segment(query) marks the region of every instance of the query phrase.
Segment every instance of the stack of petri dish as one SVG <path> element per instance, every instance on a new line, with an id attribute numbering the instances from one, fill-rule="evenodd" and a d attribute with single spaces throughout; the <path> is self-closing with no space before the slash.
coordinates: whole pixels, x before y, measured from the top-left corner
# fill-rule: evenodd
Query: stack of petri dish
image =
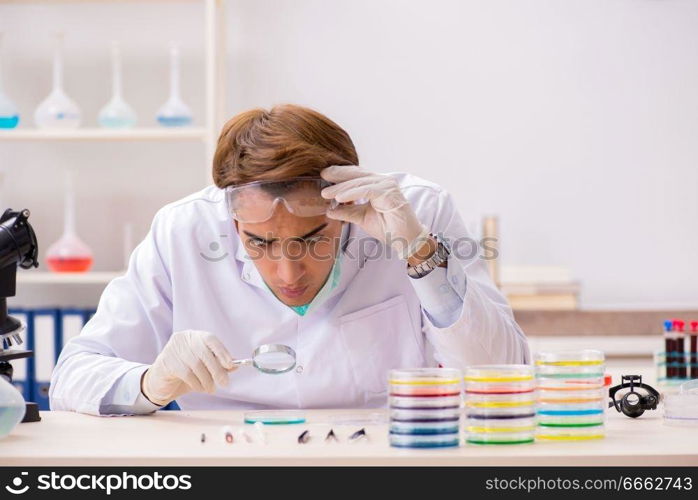
<path id="1" fill-rule="evenodd" d="M 535 357 L 538 401 L 537 412 L 538 425 L 536 439 L 546 441 L 577 441 L 603 438 L 605 434 L 605 411 L 608 405 L 608 399 L 604 376 L 605 364 L 603 352 L 596 350 L 581 350 L 577 351 L 538 352 Z"/>
<path id="2" fill-rule="evenodd" d="M 389 437 L 391 446 L 405 448 L 431 448 L 460 446 L 460 417 L 462 397 L 462 372 L 456 369 L 444 368 L 392 369 L 389 375 L 390 432 Z"/>
<path id="3" fill-rule="evenodd" d="M 468 367 L 465 373 L 466 442 L 470 444 L 496 445 L 533 443 L 536 429 L 535 420 L 536 386 L 534 367 L 529 365 L 480 365 Z"/>
<path id="4" fill-rule="evenodd" d="M 666 393 L 663 396 L 664 410 L 664 423 L 668 425 L 689 426 L 698 426 L 698 379 L 682 383 L 679 387 L 678 393 Z"/>

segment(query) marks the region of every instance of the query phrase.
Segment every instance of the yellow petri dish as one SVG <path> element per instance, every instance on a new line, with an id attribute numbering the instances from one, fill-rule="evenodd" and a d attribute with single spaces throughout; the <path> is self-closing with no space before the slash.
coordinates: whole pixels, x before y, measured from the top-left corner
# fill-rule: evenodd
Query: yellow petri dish
<path id="1" fill-rule="evenodd" d="M 527 393 L 523 394 L 466 394 L 465 406 L 472 408 L 503 408 L 530 407 L 536 404 L 536 397 L 535 393 Z"/>
<path id="2" fill-rule="evenodd" d="M 391 370 L 389 374 L 388 381 L 389 385 L 426 385 L 452 385 L 457 386 L 461 384 L 462 373 L 459 369 L 445 368 L 417 368 L 415 369 L 399 369 Z"/>
<path id="3" fill-rule="evenodd" d="M 538 427 L 536 434 L 536 439 L 546 441 L 580 441 L 600 439 L 605 437 L 605 425 L 596 425 L 598 426 L 582 427 L 571 426 L 569 427 Z"/>
<path id="4" fill-rule="evenodd" d="M 533 367 L 529 365 L 475 365 L 466 368 L 464 379 L 465 383 L 472 382 L 480 383 L 513 382 L 521 382 L 535 379 L 535 373 Z"/>
<path id="5" fill-rule="evenodd" d="M 605 357 L 603 351 L 588 349 L 582 350 L 545 351 L 535 353 L 534 361 L 537 366 L 594 366 L 603 365 L 605 361 Z"/>

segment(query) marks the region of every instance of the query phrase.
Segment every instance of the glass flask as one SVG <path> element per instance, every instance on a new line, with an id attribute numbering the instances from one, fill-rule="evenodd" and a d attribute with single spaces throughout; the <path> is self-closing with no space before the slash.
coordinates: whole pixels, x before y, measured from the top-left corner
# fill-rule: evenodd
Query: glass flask
<path id="1" fill-rule="evenodd" d="M 137 118 L 136 114 L 132 107 L 123 99 L 122 92 L 122 81 L 121 60 L 119 47 L 117 43 L 113 41 L 111 50 L 112 56 L 112 96 L 110 100 L 101 110 L 98 117 L 98 121 L 101 126 L 107 128 L 131 128 L 136 124 Z"/>
<path id="2" fill-rule="evenodd" d="M 53 89 L 46 99 L 40 103 L 36 110 L 34 116 L 37 127 L 44 129 L 70 129 L 79 127 L 81 117 L 81 111 L 75 102 L 67 96 L 63 89 L 63 67 L 62 52 L 63 38 L 62 34 L 57 34 L 54 54 L 53 67 Z"/>
<path id="3" fill-rule="evenodd" d="M 17 108 L 10 98 L 4 92 L 2 82 L 2 70 L 1 66 L 2 60 L 2 45 L 3 33 L 0 32 L 0 129 L 9 129 L 14 128 L 18 125 L 19 119 L 19 114 Z"/>
<path id="4" fill-rule="evenodd" d="M 86 272 L 91 268 L 93 261 L 93 256 L 90 247 L 83 242 L 77 235 L 75 227 L 75 200 L 72 179 L 72 173 L 68 172 L 66 176 L 64 219 L 64 230 L 62 236 L 47 249 L 46 263 L 49 269 L 54 272 Z"/>
<path id="5" fill-rule="evenodd" d="M 180 94 L 179 47 L 173 42 L 170 47 L 170 94 L 168 99 L 158 112 L 156 118 L 159 124 L 168 127 L 177 127 L 190 125 L 193 120 L 192 114 L 190 108 L 181 100 Z"/>
<path id="6" fill-rule="evenodd" d="M 10 383 L 4 377 L 0 377 L 0 438 L 8 435 L 23 418 L 26 410 L 26 404 L 20 392 Z"/>

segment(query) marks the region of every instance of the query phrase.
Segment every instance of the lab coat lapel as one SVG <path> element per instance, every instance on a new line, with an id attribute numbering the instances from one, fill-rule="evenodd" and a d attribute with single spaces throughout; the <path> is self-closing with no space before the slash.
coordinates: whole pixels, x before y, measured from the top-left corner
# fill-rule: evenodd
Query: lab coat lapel
<path id="1" fill-rule="evenodd" d="M 240 275 L 241 280 L 247 283 L 267 291 L 273 296 L 257 269 L 254 263 L 246 251 L 237 231 L 233 228 L 234 237 L 236 241 L 236 249 L 235 256 L 238 261 L 242 263 Z"/>
<path id="2" fill-rule="evenodd" d="M 340 283 L 334 291 L 328 295 L 327 299 L 342 293 L 350 284 L 355 277 L 365 266 L 369 256 L 373 255 L 377 255 L 377 248 L 380 243 L 374 238 L 365 233 L 359 226 L 349 223 L 349 230 L 347 240 L 342 243 L 342 247 Z"/>

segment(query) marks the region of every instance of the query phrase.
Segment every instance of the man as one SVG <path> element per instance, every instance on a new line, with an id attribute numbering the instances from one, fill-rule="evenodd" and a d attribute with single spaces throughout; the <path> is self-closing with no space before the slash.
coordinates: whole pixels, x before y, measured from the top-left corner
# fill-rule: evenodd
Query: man
<path id="1" fill-rule="evenodd" d="M 485 264 L 469 237 L 450 195 L 437 185 L 404 173 L 376 174 L 358 168 L 358 156 L 348 134 L 325 116 L 306 108 L 288 105 L 242 113 L 223 126 L 213 164 L 214 185 L 159 210 L 149 233 L 132 254 L 126 274 L 112 281 L 103 292 L 96 314 L 63 350 L 50 382 L 51 409 L 101 414 L 147 414 L 175 400 L 182 409 L 219 409 L 367 407 L 385 405 L 388 369 L 441 365 L 461 368 L 470 364 L 529 362 L 528 345 L 506 302 L 487 276 Z M 259 345 L 286 344 L 297 353 L 295 369 L 276 376 L 248 367 L 235 369 L 234 358 L 248 358 Z"/>

